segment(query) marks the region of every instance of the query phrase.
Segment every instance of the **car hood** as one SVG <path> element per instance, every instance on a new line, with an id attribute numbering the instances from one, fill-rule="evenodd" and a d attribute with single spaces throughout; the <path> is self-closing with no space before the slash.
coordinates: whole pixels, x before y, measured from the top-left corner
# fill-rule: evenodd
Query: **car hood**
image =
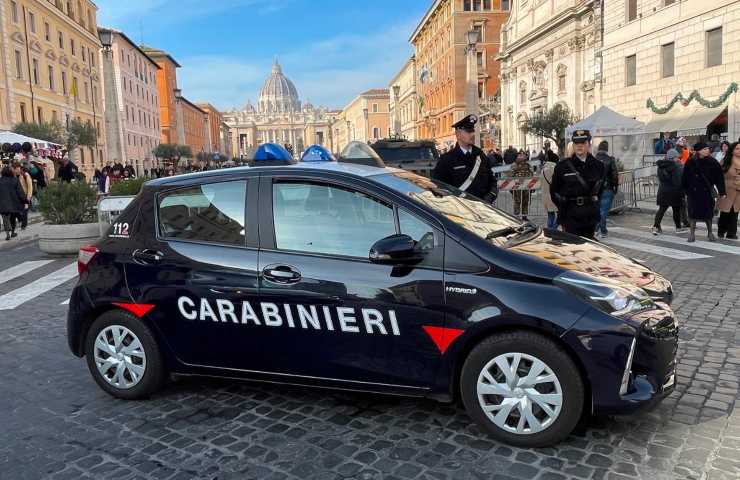
<path id="1" fill-rule="evenodd" d="M 660 275 L 638 261 L 626 257 L 607 246 L 588 239 L 554 230 L 545 229 L 541 233 L 526 241 L 510 247 L 513 251 L 533 256 L 556 265 L 564 269 L 576 271 L 617 282 L 640 287 L 652 296 L 670 303 L 672 296 L 672 288 L 670 283 Z"/>

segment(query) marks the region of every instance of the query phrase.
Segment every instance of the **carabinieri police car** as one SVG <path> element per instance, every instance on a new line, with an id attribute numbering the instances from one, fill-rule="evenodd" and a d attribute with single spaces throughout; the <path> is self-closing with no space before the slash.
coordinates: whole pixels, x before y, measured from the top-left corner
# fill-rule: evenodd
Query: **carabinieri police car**
<path id="1" fill-rule="evenodd" d="M 120 399 L 141 399 L 160 389 L 168 375 L 215 376 L 427 397 L 446 402 L 460 398 L 471 418 L 499 440 L 520 446 L 543 446 L 563 440 L 586 413 L 627 413 L 653 404 L 674 390 L 678 327 L 671 309 L 671 284 L 649 268 L 593 241 L 524 223 L 455 188 L 403 170 L 338 162 L 319 154 L 314 162 L 210 171 L 149 181 L 100 242 L 79 251 L 79 277 L 68 308 L 68 344 L 75 356 L 85 356 L 91 374 L 102 389 Z"/>

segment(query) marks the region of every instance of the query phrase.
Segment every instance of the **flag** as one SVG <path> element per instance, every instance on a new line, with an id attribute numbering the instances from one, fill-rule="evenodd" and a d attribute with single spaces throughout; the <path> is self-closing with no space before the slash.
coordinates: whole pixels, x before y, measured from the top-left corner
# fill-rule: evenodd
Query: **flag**
<path id="1" fill-rule="evenodd" d="M 77 105 L 78 91 L 77 82 L 77 78 L 73 78 L 72 85 L 70 93 L 74 99 L 75 103 L 75 109 Z"/>

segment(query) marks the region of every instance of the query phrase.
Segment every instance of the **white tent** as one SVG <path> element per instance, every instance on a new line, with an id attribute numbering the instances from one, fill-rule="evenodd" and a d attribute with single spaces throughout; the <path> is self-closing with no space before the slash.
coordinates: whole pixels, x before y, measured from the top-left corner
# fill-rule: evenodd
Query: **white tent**
<path id="1" fill-rule="evenodd" d="M 566 138 L 570 138 L 575 130 L 582 129 L 590 131 L 592 137 L 609 137 L 627 135 L 642 135 L 645 131 L 645 127 L 644 123 L 618 113 L 605 106 L 602 106 L 592 114 L 584 119 L 566 128 Z"/>
<path id="2" fill-rule="evenodd" d="M 0 131 L 0 144 L 7 143 L 11 144 L 28 142 L 35 145 L 40 148 L 49 148 L 52 146 L 62 146 L 55 143 L 37 139 L 9 131 Z"/>

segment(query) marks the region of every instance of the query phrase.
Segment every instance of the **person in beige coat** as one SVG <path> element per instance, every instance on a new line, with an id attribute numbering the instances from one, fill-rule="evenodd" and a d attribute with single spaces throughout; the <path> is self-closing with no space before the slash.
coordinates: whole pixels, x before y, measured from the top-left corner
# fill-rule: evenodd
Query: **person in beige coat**
<path id="1" fill-rule="evenodd" d="M 720 212 L 718 223 L 718 237 L 734 240 L 738 240 L 737 234 L 738 212 L 740 212 L 740 141 L 732 144 L 725 154 L 722 164 L 722 169 L 724 173 L 726 196 L 718 201 L 718 208 Z"/>
<path id="2" fill-rule="evenodd" d="M 550 187 L 556 163 L 551 161 L 546 161 L 541 171 L 541 192 L 544 208 L 547 213 L 547 227 L 551 229 L 557 229 L 557 207 L 551 198 L 550 191 Z"/>
<path id="3" fill-rule="evenodd" d="M 20 163 L 17 162 L 13 164 L 13 172 L 20 184 L 22 190 L 26 198 L 26 202 L 23 206 L 21 211 L 17 216 L 21 224 L 21 231 L 26 229 L 28 221 L 28 210 L 31 203 L 33 192 L 33 181 L 29 173 L 22 167 Z"/>

